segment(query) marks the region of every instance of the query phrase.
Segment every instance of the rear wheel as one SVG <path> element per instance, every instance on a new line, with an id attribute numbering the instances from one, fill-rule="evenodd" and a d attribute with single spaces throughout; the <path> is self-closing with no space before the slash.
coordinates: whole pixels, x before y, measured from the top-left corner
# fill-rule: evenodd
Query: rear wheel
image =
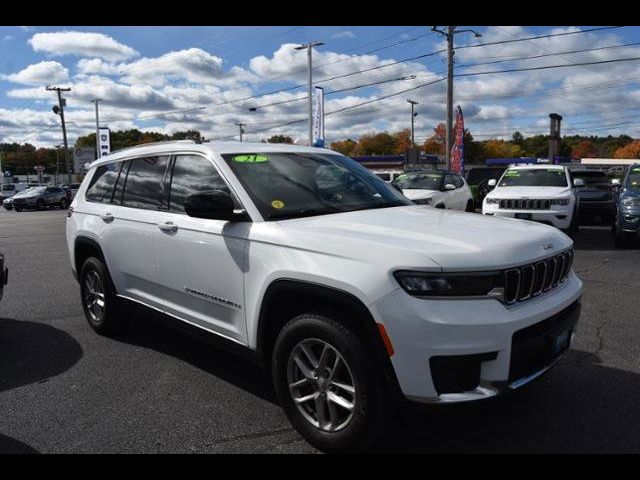
<path id="1" fill-rule="evenodd" d="M 290 421 L 302 436 L 312 445 L 326 452 L 340 452 L 365 450 L 372 447 L 381 437 L 390 420 L 388 399 L 381 376 L 371 365 L 375 363 L 369 350 L 351 329 L 328 316 L 312 313 L 306 313 L 296 317 L 285 325 L 277 338 L 272 358 L 272 371 L 274 387 L 280 404 Z"/>
<path id="2" fill-rule="evenodd" d="M 104 335 L 110 335 L 116 333 L 122 327 L 122 323 L 119 318 L 115 300 L 115 291 L 106 267 L 101 260 L 95 257 L 89 257 L 84 263 L 80 274 L 81 296 L 83 309 L 87 320 L 92 328 L 98 333 Z"/>
<path id="3" fill-rule="evenodd" d="M 473 199 L 469 199 L 465 210 L 467 212 L 475 212 L 475 208 L 474 201 Z"/>

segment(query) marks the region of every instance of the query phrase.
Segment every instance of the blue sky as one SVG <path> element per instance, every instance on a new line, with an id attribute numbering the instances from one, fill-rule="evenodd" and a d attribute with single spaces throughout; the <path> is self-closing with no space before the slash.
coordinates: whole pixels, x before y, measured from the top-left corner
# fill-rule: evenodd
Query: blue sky
<path id="1" fill-rule="evenodd" d="M 442 53 L 385 67 L 380 66 L 443 49 L 443 38 L 424 26 L 364 27 L 360 26 L 186 27 L 104 27 L 60 26 L 52 27 L 0 27 L 0 142 L 15 141 L 50 147 L 60 142 L 59 119 L 51 111 L 55 95 L 44 88 L 49 83 L 73 88 L 66 96 L 70 140 L 93 131 L 94 113 L 91 98 L 101 97 L 101 121 L 113 129 L 136 128 L 167 132 L 197 128 L 209 138 L 233 139 L 238 121 L 247 124 L 245 138 L 258 141 L 273 134 L 286 133 L 302 143 L 306 137 L 306 89 L 293 87 L 306 83 L 306 55 L 293 46 L 316 39 L 326 43 L 314 52 L 314 77 L 326 92 L 345 90 L 326 97 L 325 112 L 346 109 L 326 117 L 327 141 L 355 138 L 364 133 L 383 130 L 396 131 L 410 126 L 408 99 L 417 100 L 416 140 L 422 142 L 445 116 L 445 59 Z M 463 107 L 467 127 L 476 138 L 508 138 L 515 129 L 527 134 L 547 133 L 548 113 L 557 112 L 564 116 L 564 133 L 640 135 L 640 123 L 634 119 L 640 109 L 639 60 L 596 65 L 461 77 L 456 79 L 454 101 Z M 640 57 L 640 45 L 622 46 L 640 41 L 640 27 L 627 27 L 480 47 L 457 49 L 456 72 L 461 74 Z M 483 35 L 480 39 L 466 32 L 456 36 L 456 46 L 490 43 L 542 35 L 575 32 L 593 27 L 503 27 L 471 26 Z M 436 83 L 405 93 L 401 91 L 432 82 Z M 289 88 L 269 95 L 261 94 Z"/>

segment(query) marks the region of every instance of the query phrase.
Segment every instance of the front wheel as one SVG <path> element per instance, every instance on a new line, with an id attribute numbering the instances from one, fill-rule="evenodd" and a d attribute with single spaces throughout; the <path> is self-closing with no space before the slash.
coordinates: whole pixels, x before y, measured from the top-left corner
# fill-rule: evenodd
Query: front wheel
<path id="1" fill-rule="evenodd" d="M 272 374 L 275 391 L 280 404 L 291 423 L 308 442 L 321 450 L 329 452 L 361 451 L 372 447 L 381 437 L 389 422 L 388 402 L 384 384 L 376 368 L 371 368 L 375 363 L 369 350 L 351 329 L 330 317 L 313 313 L 308 313 L 297 316 L 287 323 L 278 336 L 272 358 Z"/>

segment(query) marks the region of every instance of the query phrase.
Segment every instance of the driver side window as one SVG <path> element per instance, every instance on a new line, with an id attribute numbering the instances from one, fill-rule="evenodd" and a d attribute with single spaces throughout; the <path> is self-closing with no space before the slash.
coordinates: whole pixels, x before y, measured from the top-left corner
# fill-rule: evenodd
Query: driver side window
<path id="1" fill-rule="evenodd" d="M 455 186 L 455 188 L 459 188 L 460 186 L 457 179 L 455 178 L 458 176 L 451 174 L 446 174 L 444 180 L 444 185 L 451 184 Z"/>

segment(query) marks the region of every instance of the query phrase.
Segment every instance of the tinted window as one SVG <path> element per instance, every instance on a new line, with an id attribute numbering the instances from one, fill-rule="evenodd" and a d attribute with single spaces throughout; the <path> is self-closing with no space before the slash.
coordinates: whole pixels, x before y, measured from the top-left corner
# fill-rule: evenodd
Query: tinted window
<path id="1" fill-rule="evenodd" d="M 228 188 L 224 181 L 210 161 L 202 157 L 195 155 L 182 155 L 176 157 L 171 183 L 170 194 L 170 211 L 184 212 L 184 204 L 187 198 L 190 194 L 209 192 L 213 190 L 221 190 L 229 192 Z"/>
<path id="2" fill-rule="evenodd" d="M 125 162 L 121 162 L 121 166 L 117 180 L 114 190 L 114 194 L 111 202 L 117 205 L 122 205 L 122 197 L 124 184 L 126 180 L 127 174 L 128 169 L 131 162 L 126 160 Z"/>
<path id="3" fill-rule="evenodd" d="M 443 174 L 436 172 L 412 172 L 414 173 L 401 174 L 396 178 L 395 182 L 401 189 L 417 189 L 436 190 L 440 190 L 442 184 Z"/>
<path id="4" fill-rule="evenodd" d="M 169 157 L 165 156 L 154 157 L 135 158 L 131 162 L 124 187 L 123 201 L 122 204 L 128 207 L 144 209 L 159 209 L 166 206 L 165 202 L 164 187 L 164 179 Z"/>
<path id="5" fill-rule="evenodd" d="M 529 186 L 552 187 L 567 187 L 567 179 L 564 169 L 542 169 L 508 169 L 502 177 L 499 184 L 501 187 L 510 186 Z"/>
<path id="6" fill-rule="evenodd" d="M 453 174 L 447 174 L 444 181 L 445 185 L 448 184 L 453 184 L 456 188 L 460 188 L 463 184 L 461 177 L 457 175 Z"/>
<path id="7" fill-rule="evenodd" d="M 459 175 L 454 175 L 454 185 L 458 188 L 462 187 L 464 185 L 464 181 L 462 177 Z"/>
<path id="8" fill-rule="evenodd" d="M 107 165 L 104 165 L 97 168 L 85 195 L 88 201 L 104 203 L 110 203 L 114 185 L 116 181 L 120 164 L 111 164 Z"/>

